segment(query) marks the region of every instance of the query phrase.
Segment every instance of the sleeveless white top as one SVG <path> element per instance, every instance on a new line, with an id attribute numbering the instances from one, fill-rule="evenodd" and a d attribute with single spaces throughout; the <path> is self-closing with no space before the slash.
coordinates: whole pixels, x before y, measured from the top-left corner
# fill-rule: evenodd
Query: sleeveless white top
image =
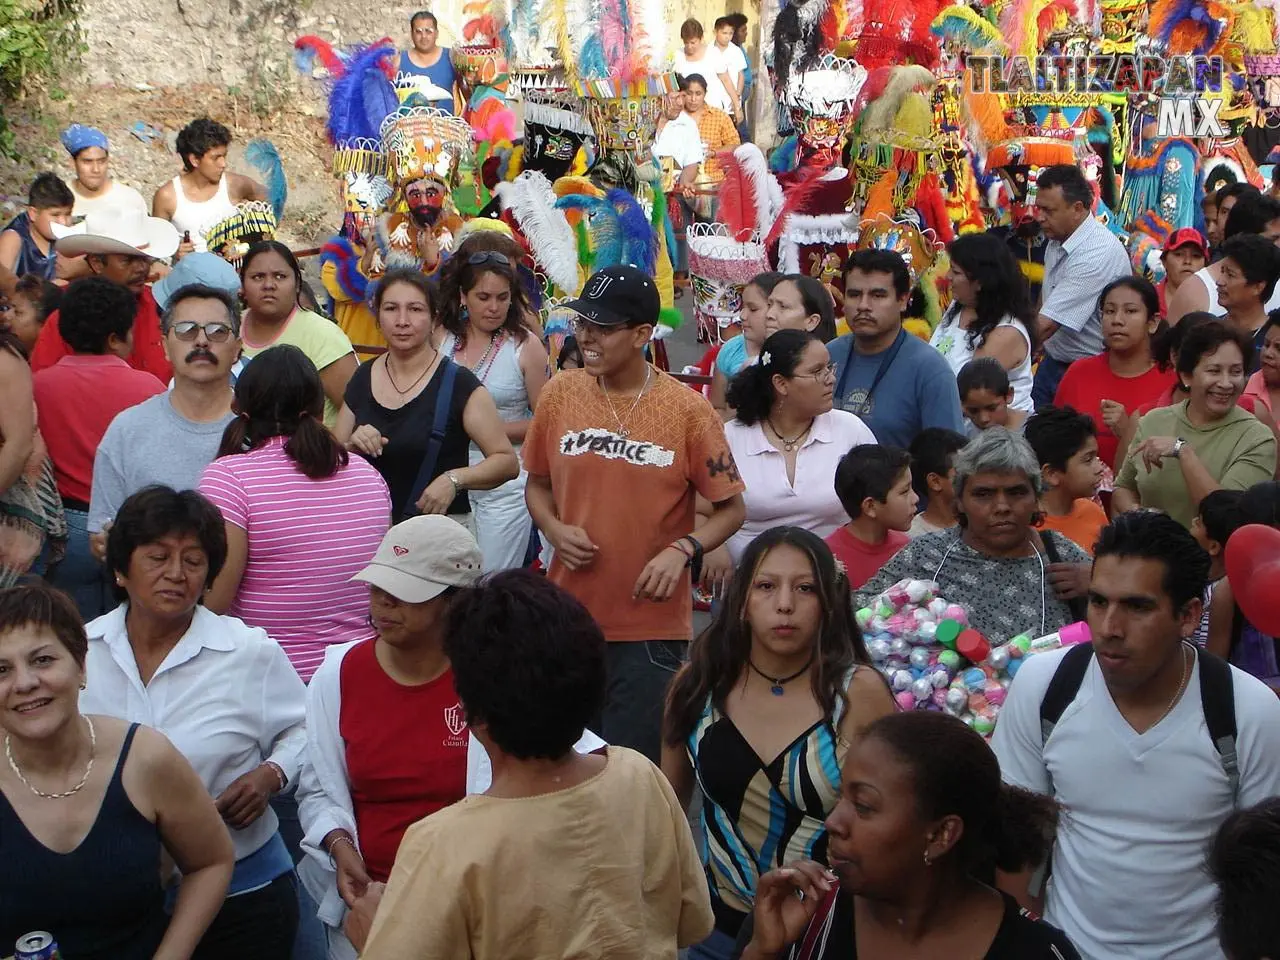
<path id="1" fill-rule="evenodd" d="M 930 344 L 948 361 L 953 373 L 957 374 L 973 358 L 974 352 L 970 347 L 968 331 L 958 325 L 961 307 L 953 301 L 930 338 Z M 1007 315 L 997 324 L 997 328 L 1008 327 L 1018 330 L 1026 346 L 1026 354 L 1020 364 L 1008 372 L 1011 387 L 1014 392 L 1013 409 L 1030 412 L 1034 409 L 1031 396 L 1033 378 L 1030 337 L 1024 325 L 1019 321 Z"/>
<path id="2" fill-rule="evenodd" d="M 172 180 L 175 194 L 175 207 L 171 219 L 180 236 L 188 231 L 196 252 L 207 252 L 207 245 L 202 232 L 235 213 L 236 208 L 230 197 L 227 177 L 224 173 L 213 196 L 209 200 L 198 202 L 189 200 L 184 193 L 180 175 Z"/>
<path id="3" fill-rule="evenodd" d="M 476 369 L 472 370 L 493 398 L 503 422 L 512 422 L 528 418 L 532 415 L 522 370 L 519 364 L 520 351 L 524 341 L 517 341 L 513 336 L 507 335 L 494 355 L 487 359 Z M 452 359 L 457 348 L 457 339 L 452 333 L 446 332 L 441 344 L 441 351 Z M 471 460 L 473 464 L 484 458 L 474 442 L 471 446 Z M 520 444 L 515 444 L 517 451 Z"/>
<path id="4" fill-rule="evenodd" d="M 1225 316 L 1226 312 L 1219 303 L 1216 281 L 1213 280 L 1209 273 L 1209 266 L 1197 271 L 1194 275 L 1201 280 L 1207 292 L 1207 302 L 1206 311 L 1217 316 Z M 1265 307 L 1267 313 L 1280 308 L 1280 283 L 1278 283 L 1271 297 Z"/>

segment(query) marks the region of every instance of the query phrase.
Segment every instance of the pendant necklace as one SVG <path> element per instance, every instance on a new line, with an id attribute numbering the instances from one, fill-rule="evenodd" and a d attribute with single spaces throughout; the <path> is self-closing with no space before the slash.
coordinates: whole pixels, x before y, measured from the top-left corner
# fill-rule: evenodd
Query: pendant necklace
<path id="1" fill-rule="evenodd" d="M 748 663 L 751 669 L 762 678 L 770 682 L 770 692 L 775 696 L 783 696 L 785 692 L 785 684 L 800 677 L 809 670 L 813 662 L 812 655 L 804 666 L 796 672 L 786 677 L 774 678 L 760 670 L 749 657 Z"/>
<path id="2" fill-rule="evenodd" d="M 646 392 L 650 382 L 652 371 L 652 366 L 646 364 L 646 376 L 645 381 L 627 413 L 625 418 L 619 417 L 611 396 L 601 380 L 600 384 L 618 428 L 619 435 L 624 440 L 629 439 L 629 432 L 624 423 L 624 419 L 628 421 Z"/>
<path id="3" fill-rule="evenodd" d="M 814 421 L 812 420 L 805 427 L 802 431 L 793 438 L 788 438 L 782 435 L 773 424 L 771 420 L 766 420 L 771 430 L 783 445 L 785 452 L 789 453 L 793 452 L 800 441 L 811 431 Z"/>
<path id="4" fill-rule="evenodd" d="M 398 394 L 403 397 L 417 386 L 433 368 L 440 354 L 433 348 L 434 355 L 432 360 L 418 377 L 404 390 L 400 389 L 396 383 L 390 367 L 390 354 L 384 354 L 384 371 L 386 372 L 389 383 Z"/>

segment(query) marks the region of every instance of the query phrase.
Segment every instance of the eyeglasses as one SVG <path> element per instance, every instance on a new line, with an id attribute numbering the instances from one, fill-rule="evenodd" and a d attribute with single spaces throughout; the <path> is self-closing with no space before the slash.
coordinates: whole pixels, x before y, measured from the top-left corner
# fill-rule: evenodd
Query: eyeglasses
<path id="1" fill-rule="evenodd" d="M 170 328 L 179 341 L 195 341 L 199 330 L 203 330 L 207 340 L 212 343 L 220 343 L 228 341 L 233 336 L 233 330 L 229 324 L 222 322 L 213 322 L 204 324 L 188 321 L 175 324 Z"/>
<path id="2" fill-rule="evenodd" d="M 571 328 L 576 336 L 580 338 L 588 332 L 596 338 L 608 335 L 625 328 L 624 325 L 609 325 L 599 324 L 579 317 L 571 320 Z"/>
<path id="3" fill-rule="evenodd" d="M 837 364 L 834 362 L 830 362 L 818 372 L 804 374 L 798 373 L 792 375 L 792 379 L 806 378 L 807 379 L 814 379 L 821 382 L 822 381 L 834 380 L 836 378 Z"/>
<path id="4" fill-rule="evenodd" d="M 467 263 L 472 266 L 478 266 L 484 264 L 491 263 L 500 265 L 510 268 L 511 264 L 510 259 L 507 255 L 496 251 L 488 251 L 486 252 L 479 252 L 472 254 L 468 257 Z"/>

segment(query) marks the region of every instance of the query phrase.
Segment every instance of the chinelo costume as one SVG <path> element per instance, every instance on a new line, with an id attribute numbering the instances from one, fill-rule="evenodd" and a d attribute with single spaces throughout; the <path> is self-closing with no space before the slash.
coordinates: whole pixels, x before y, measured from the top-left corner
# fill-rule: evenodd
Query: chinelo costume
<path id="1" fill-rule="evenodd" d="M 246 145 L 245 158 L 263 176 L 269 199 L 243 201 L 236 205 L 234 213 L 201 231 L 208 251 L 218 253 L 238 268 L 242 257 L 254 242 L 274 239 L 287 199 L 287 184 L 280 155 L 272 143 L 264 139 L 255 139 Z"/>

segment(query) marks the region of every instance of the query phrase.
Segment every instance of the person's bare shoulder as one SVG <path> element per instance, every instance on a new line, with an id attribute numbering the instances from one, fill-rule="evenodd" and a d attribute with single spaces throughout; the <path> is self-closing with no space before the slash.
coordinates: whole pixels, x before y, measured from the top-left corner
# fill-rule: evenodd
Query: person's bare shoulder
<path id="1" fill-rule="evenodd" d="M 152 204 L 152 216 L 166 219 L 170 219 L 175 209 L 176 203 L 176 198 L 172 181 L 167 181 L 155 191 Z"/>

